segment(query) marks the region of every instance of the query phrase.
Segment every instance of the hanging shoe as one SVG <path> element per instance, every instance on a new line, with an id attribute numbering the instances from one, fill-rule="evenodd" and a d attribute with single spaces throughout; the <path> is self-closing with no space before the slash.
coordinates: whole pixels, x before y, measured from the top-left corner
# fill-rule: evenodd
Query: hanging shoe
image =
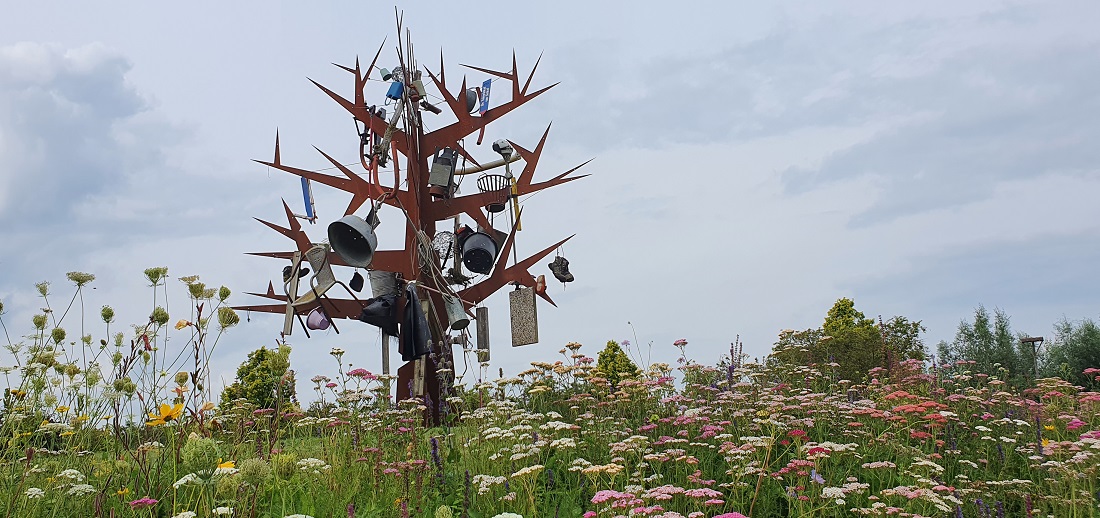
<path id="1" fill-rule="evenodd" d="M 569 261 L 565 258 L 561 256 L 556 256 L 554 260 L 548 265 L 550 270 L 559 281 L 563 283 L 574 282 L 574 276 L 569 271 Z"/>
<path id="2" fill-rule="evenodd" d="M 283 281 L 284 283 L 290 280 L 292 270 L 292 266 L 288 265 L 282 269 Z M 298 276 L 300 278 L 307 276 L 310 272 L 309 268 L 305 267 L 301 267 L 299 271 Z"/>

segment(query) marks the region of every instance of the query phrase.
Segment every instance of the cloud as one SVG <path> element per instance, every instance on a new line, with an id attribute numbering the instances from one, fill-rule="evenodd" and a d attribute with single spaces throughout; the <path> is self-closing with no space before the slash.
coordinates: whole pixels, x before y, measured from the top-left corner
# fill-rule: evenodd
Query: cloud
<path id="1" fill-rule="evenodd" d="M 1100 128 L 1093 121 L 1100 97 L 1093 85 L 1100 81 L 1100 41 L 1074 10 L 1033 3 L 991 3 L 962 14 L 953 9 L 916 9 L 865 18 L 837 12 L 781 17 L 766 36 L 742 44 L 659 53 L 642 62 L 603 59 L 591 52 L 592 42 L 582 42 L 566 51 L 565 81 L 573 85 L 560 105 L 581 116 L 562 124 L 561 138 L 581 148 L 656 148 L 679 154 L 684 144 L 731 143 L 787 134 L 808 128 L 841 128 L 872 133 L 867 138 L 835 153 L 818 164 L 791 166 L 780 171 L 787 193 L 800 193 L 856 178 L 871 178 L 883 191 L 877 202 L 851 220 L 857 226 L 990 197 L 999 182 L 1056 173 L 1088 173 L 1100 162 Z M 613 54 L 617 49 L 610 44 L 601 46 Z"/>
<path id="2" fill-rule="evenodd" d="M 230 174 L 176 167 L 174 158 L 188 148 L 193 128 L 169 120 L 159 111 L 154 99 L 127 82 L 131 64 L 124 54 L 97 43 L 71 48 L 41 43 L 20 43 L 0 48 L 0 182 L 0 237 L 5 253 L 0 259 L 0 298 L 6 303 L 6 321 L 19 328 L 42 303 L 32 289 L 35 281 L 52 278 L 58 287 L 65 285 L 62 274 L 76 269 L 98 275 L 88 300 L 115 306 L 121 318 L 147 315 L 145 284 L 140 273 L 149 266 L 170 265 L 175 276 L 203 272 L 211 282 L 226 282 L 247 273 L 254 264 L 227 264 L 227 255 L 237 258 L 252 236 L 264 234 L 249 217 L 254 214 L 276 219 L 283 213 L 263 176 Z M 239 170 L 248 166 L 241 158 Z"/>
<path id="3" fill-rule="evenodd" d="M 0 217 L 33 219 L 38 222 L 73 219 L 75 208 L 98 194 L 109 191 L 125 181 L 126 172 L 149 164 L 155 157 L 132 146 L 137 117 L 148 110 L 148 102 L 126 84 L 125 75 L 131 65 L 123 56 L 98 44 L 68 50 L 55 46 L 32 43 L 20 43 L 0 49 L 0 160 L 5 164 L 0 193 Z"/>

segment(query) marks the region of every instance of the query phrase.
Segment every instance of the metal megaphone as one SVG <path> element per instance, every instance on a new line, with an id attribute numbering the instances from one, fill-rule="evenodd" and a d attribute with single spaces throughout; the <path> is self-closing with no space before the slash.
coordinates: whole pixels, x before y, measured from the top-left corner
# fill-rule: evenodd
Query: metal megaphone
<path id="1" fill-rule="evenodd" d="M 374 232 L 374 226 L 356 215 L 348 215 L 328 225 L 328 233 L 329 243 L 334 251 L 350 266 L 365 268 L 369 266 L 373 258 L 373 254 L 377 247 L 377 237 Z"/>

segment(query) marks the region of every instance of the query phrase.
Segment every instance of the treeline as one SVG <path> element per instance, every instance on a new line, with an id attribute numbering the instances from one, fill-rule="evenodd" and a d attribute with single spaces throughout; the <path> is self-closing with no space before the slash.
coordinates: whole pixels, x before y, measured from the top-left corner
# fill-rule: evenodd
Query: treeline
<path id="1" fill-rule="evenodd" d="M 841 298 L 829 309 L 821 326 L 800 331 L 786 330 L 781 332 L 768 361 L 785 363 L 816 364 L 833 373 L 837 378 L 861 383 L 874 368 L 888 369 L 904 360 L 934 361 L 936 365 L 967 363 L 966 368 L 974 373 L 994 375 L 1019 388 L 1029 386 L 1035 378 L 1060 377 L 1077 385 L 1089 385 L 1097 373 L 1084 374 L 1085 369 L 1100 368 L 1100 325 L 1088 318 L 1078 321 L 1062 320 L 1054 325 L 1053 334 L 1040 337 L 1012 330 L 1009 315 L 998 309 L 991 314 L 982 306 L 977 307 L 972 318 L 960 321 L 953 341 L 940 341 L 932 352 L 925 346 L 922 336 L 926 329 L 919 320 L 913 321 L 903 316 L 873 319 L 856 309 L 853 299 Z"/>

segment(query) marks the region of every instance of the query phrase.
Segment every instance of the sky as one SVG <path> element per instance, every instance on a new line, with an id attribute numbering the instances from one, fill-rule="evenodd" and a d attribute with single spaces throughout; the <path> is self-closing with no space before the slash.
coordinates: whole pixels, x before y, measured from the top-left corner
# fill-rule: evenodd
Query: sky
<path id="1" fill-rule="evenodd" d="M 540 59 L 532 87 L 561 84 L 487 128 L 484 145 L 470 147 L 484 161 L 495 157 L 488 143 L 503 137 L 531 149 L 551 126 L 535 180 L 547 179 L 590 159 L 584 179 L 526 198 L 518 251 L 529 254 L 575 233 L 563 250 L 577 281 L 548 287 L 558 306 L 538 305 L 539 344 L 511 348 L 506 293 L 489 298 L 493 371 L 519 372 L 532 360 L 555 361 L 566 342 L 581 342 L 593 357 L 607 340 L 630 340 L 636 360 L 675 362 L 674 339 L 686 338 L 690 357 L 713 364 L 738 336 L 751 358 L 766 355 L 780 330 L 819 327 L 834 300 L 849 296 L 866 315 L 922 320 L 928 346 L 947 340 L 978 305 L 1004 310 L 1017 332 L 1050 336 L 1055 321 L 1100 317 L 1095 294 L 1100 292 L 1100 144 L 1100 34 L 1094 27 L 1100 4 L 1088 1 L 973 1 L 963 2 L 676 2 L 554 2 L 399 2 L 421 64 L 436 72 L 442 51 L 449 80 L 479 83 L 489 76 L 460 64 L 507 70 L 514 50 L 522 75 Z M 368 63 L 381 45 L 380 67 L 395 63 L 394 5 L 376 2 L 194 2 L 181 6 L 144 2 L 73 2 L 9 4 L 0 20 L 0 291 L 9 338 L 18 343 L 42 305 L 33 284 L 52 282 L 51 305 L 66 304 L 73 291 L 64 273 L 83 270 L 97 276 L 84 298 L 89 329 L 102 304 L 114 306 L 122 323 L 139 323 L 150 313 L 152 294 L 142 270 L 167 265 L 171 320 L 186 317 L 185 287 L 174 279 L 190 274 L 233 290 L 232 304 L 263 303 L 245 294 L 279 280 L 282 263 L 244 253 L 288 249 L 288 241 L 251 218 L 285 224 L 280 197 L 301 212 L 298 178 L 252 162 L 271 159 L 277 130 L 284 163 L 309 170 L 330 167 L 313 145 L 345 163 L 357 161 L 358 138 L 346 113 L 307 79 L 351 97 L 351 76 L 331 64 Z M 346 349 L 345 361 L 380 372 L 379 333 L 368 325 L 346 320 L 340 330 L 289 336 L 301 394 L 314 374 L 333 374 L 332 347 Z M 214 375 L 228 382 L 249 351 L 276 343 L 282 317 L 252 313 L 222 338 L 215 353 Z M 318 224 L 306 230 L 318 242 L 346 205 L 349 195 L 317 185 Z M 383 213 L 382 248 L 397 244 L 400 213 Z M 386 85 L 374 81 L 367 94 L 381 104 Z M 425 114 L 428 129 L 444 124 Z M 543 262 L 532 273 L 551 275 Z"/>

